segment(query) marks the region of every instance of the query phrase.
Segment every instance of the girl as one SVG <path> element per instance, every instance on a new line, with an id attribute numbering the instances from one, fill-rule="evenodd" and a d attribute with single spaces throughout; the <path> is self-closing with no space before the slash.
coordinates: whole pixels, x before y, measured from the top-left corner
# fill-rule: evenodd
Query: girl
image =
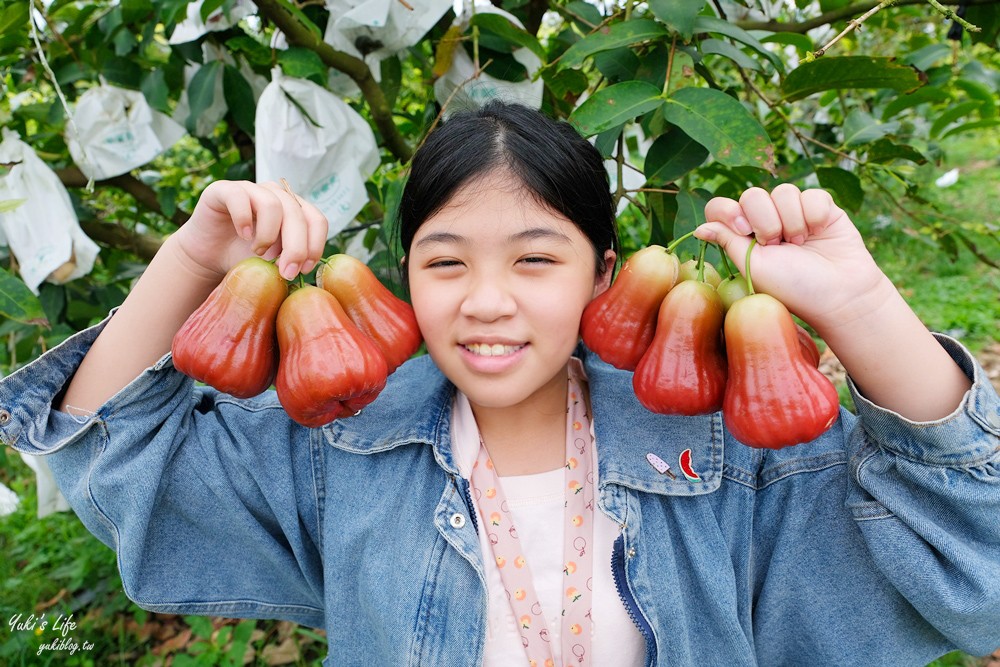
<path id="1" fill-rule="evenodd" d="M 171 337 L 235 262 L 254 253 L 274 259 L 287 279 L 312 269 L 324 249 L 326 224 L 317 209 L 274 184 L 217 183 L 207 187 L 190 221 L 166 242 L 120 310 L 4 380 L 0 388 L 2 436 L 18 450 L 45 455 L 87 528 L 116 550 L 125 591 L 139 606 L 163 612 L 288 619 L 327 630 L 330 665 L 921 665 L 954 648 L 985 655 L 1000 643 L 1000 400 L 973 359 L 955 340 L 928 333 L 871 259 L 851 221 L 825 192 L 785 186 L 709 202 L 698 237 L 719 243 L 738 265 L 753 235 L 754 283 L 812 324 L 849 370 L 859 415 L 845 413 L 815 442 L 771 452 L 745 447 L 724 430 L 719 414 L 679 418 L 650 414 L 634 399 L 630 374 L 604 364 L 577 342 L 581 313 L 590 300 L 608 288 L 617 253 L 613 210 L 600 154 L 568 127 L 521 107 L 493 104 L 481 111 L 456 116 L 432 134 L 415 157 L 400 211 L 409 292 L 429 354 L 405 363 L 364 413 L 313 430 L 290 422 L 272 392 L 242 401 L 195 384 L 171 368 Z M 651 467 L 647 454 L 675 463 L 687 449 L 700 479 L 672 478 Z"/>

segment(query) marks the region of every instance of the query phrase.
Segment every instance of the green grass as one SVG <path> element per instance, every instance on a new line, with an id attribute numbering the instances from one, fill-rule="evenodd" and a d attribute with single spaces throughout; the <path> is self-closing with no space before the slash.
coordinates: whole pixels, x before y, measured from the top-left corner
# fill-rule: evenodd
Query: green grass
<path id="1" fill-rule="evenodd" d="M 919 213 L 916 218 L 905 213 L 885 196 L 870 196 L 866 202 L 866 209 L 855 218 L 875 259 L 928 327 L 933 330 L 952 334 L 959 338 L 974 352 L 997 342 L 997 333 L 1000 328 L 1000 270 L 986 264 L 956 237 L 959 233 L 972 242 L 980 256 L 1000 265 L 1000 162 L 996 157 L 1000 152 L 1000 141 L 979 137 L 972 139 L 956 137 L 944 147 L 946 157 L 940 165 L 924 165 L 914 175 L 922 184 L 919 194 L 927 199 L 933 208 L 922 208 L 905 200 L 899 201 L 906 210 Z M 939 188 L 933 184 L 935 178 L 954 167 L 960 168 L 959 181 L 951 187 Z"/>

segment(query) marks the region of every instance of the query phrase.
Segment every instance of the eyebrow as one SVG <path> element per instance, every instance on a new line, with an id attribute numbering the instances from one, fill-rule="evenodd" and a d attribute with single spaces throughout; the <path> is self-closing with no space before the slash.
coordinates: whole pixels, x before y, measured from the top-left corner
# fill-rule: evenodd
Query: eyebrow
<path id="1" fill-rule="evenodd" d="M 571 243 L 571 239 L 563 233 L 544 227 L 534 227 L 508 236 L 507 243 L 512 244 L 519 241 L 542 239 L 548 239 L 563 243 Z M 435 232 L 424 237 L 415 244 L 415 249 L 435 244 L 450 244 L 468 245 L 472 242 L 466 237 L 448 232 Z"/>

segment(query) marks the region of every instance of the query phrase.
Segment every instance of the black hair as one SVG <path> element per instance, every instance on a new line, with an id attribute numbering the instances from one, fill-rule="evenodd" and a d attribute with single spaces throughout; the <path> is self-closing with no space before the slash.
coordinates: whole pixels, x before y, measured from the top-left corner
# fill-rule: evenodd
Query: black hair
<path id="1" fill-rule="evenodd" d="M 607 269 L 604 257 L 606 249 L 618 252 L 619 241 L 609 179 L 601 154 L 567 122 L 552 120 L 539 111 L 522 105 L 493 101 L 478 110 L 457 112 L 430 134 L 414 155 L 397 214 L 397 227 L 403 252 L 407 253 L 418 228 L 445 205 L 462 187 L 499 170 L 505 170 L 519 179 L 527 192 L 541 204 L 559 213 L 576 225 L 591 242 L 595 250 L 598 276 Z"/>

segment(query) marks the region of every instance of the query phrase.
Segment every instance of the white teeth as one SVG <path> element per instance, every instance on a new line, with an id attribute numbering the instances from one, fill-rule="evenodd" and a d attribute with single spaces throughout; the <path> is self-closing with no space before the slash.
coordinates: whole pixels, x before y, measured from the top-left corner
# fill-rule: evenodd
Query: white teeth
<path id="1" fill-rule="evenodd" d="M 513 354 L 524 346 L 522 345 L 513 346 L 500 344 L 468 344 L 464 346 L 468 351 L 480 356 L 503 356 Z"/>

